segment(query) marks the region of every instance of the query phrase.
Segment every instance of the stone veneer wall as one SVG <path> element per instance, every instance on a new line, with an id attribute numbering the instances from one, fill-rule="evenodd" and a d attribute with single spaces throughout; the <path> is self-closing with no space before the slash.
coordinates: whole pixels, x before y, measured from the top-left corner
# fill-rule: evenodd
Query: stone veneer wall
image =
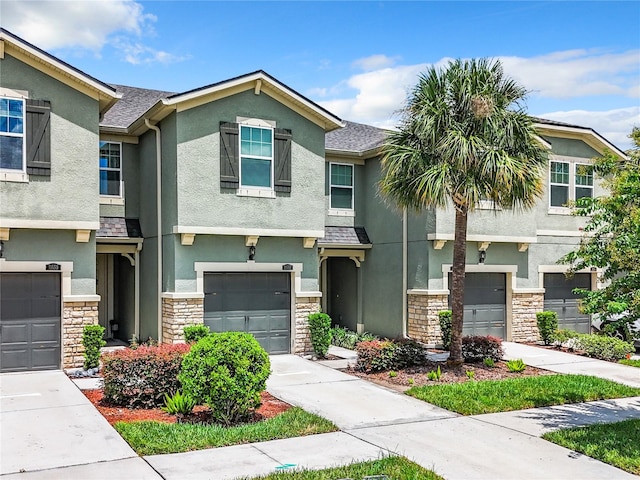
<path id="1" fill-rule="evenodd" d="M 438 312 L 448 309 L 448 295 L 437 294 L 433 295 L 423 294 L 408 294 L 408 336 L 429 345 L 441 345 L 442 342 L 438 314 Z"/>
<path id="2" fill-rule="evenodd" d="M 544 293 L 524 293 L 512 292 L 512 341 L 517 342 L 534 342 L 540 340 L 537 324 L 536 313 L 544 310 Z"/>
<path id="3" fill-rule="evenodd" d="M 204 323 L 204 298 L 162 298 L 162 335 L 163 343 L 184 343 L 184 327 Z"/>
<path id="4" fill-rule="evenodd" d="M 313 353 L 313 348 L 311 342 L 310 333 L 308 325 L 308 315 L 321 311 L 320 298 L 314 297 L 300 297 L 296 298 L 295 313 L 295 331 L 291 333 L 294 335 L 294 344 L 292 353 L 301 355 Z"/>
<path id="5" fill-rule="evenodd" d="M 98 324 L 98 302 L 64 302 L 63 307 L 62 347 L 63 363 L 63 369 L 83 367 L 84 361 L 84 347 L 82 343 L 83 329 L 85 325 Z"/>

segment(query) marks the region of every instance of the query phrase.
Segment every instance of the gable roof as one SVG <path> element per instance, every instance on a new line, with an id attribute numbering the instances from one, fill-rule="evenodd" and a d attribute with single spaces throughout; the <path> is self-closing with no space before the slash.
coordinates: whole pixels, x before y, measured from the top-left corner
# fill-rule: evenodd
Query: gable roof
<path id="1" fill-rule="evenodd" d="M 121 99 L 106 113 L 100 123 L 101 127 L 125 129 L 146 112 L 155 104 L 163 98 L 167 98 L 175 93 L 172 92 L 147 89 L 113 84 L 112 87 L 121 95 Z"/>
<path id="2" fill-rule="evenodd" d="M 325 139 L 325 148 L 328 153 L 342 155 L 362 157 L 368 154 L 373 154 L 381 147 L 390 130 L 385 130 L 380 128 L 355 122 L 345 121 L 345 127 L 337 130 L 332 131 L 326 134 Z"/>
<path id="3" fill-rule="evenodd" d="M 9 54 L 17 59 L 98 101 L 101 115 L 109 109 L 120 97 L 113 87 L 85 73 L 52 55 L 29 43 L 4 28 L 0 28 L 0 58 L 4 58 L 4 54 Z"/>

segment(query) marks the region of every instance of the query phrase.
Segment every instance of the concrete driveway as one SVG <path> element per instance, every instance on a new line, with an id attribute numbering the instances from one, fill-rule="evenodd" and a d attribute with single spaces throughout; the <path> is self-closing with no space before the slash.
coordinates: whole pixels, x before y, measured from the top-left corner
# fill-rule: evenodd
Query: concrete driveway
<path id="1" fill-rule="evenodd" d="M 66 375 L 59 371 L 1 374 L 0 382 L 0 475 L 21 480 L 63 478 L 103 479 L 117 478 L 156 479 L 161 478 L 143 459 L 138 456 L 107 422 Z"/>

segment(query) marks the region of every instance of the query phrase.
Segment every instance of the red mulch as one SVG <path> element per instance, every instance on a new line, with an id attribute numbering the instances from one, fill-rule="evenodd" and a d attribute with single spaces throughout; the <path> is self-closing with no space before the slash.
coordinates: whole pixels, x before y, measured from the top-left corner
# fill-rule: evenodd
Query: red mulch
<path id="1" fill-rule="evenodd" d="M 151 409 L 130 409 L 118 406 L 110 405 L 103 402 L 103 389 L 96 390 L 83 390 L 85 395 L 97 409 L 107 420 L 112 425 L 119 421 L 129 422 L 138 421 L 155 421 L 167 423 L 177 423 L 177 417 L 166 413 L 159 408 Z M 262 392 L 262 404 L 255 412 L 252 419 L 255 422 L 274 417 L 292 407 L 290 405 L 274 397 L 267 392 Z M 194 410 L 195 417 L 206 421 L 208 411 L 208 407 L 204 406 L 197 406 Z"/>

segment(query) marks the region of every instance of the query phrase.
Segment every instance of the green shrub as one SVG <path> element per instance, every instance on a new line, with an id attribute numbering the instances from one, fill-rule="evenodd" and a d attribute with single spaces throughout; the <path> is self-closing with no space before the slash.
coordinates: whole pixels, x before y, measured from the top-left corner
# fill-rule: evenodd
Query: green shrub
<path id="1" fill-rule="evenodd" d="M 552 311 L 544 311 L 536 313 L 537 323 L 540 336 L 542 340 L 545 345 L 549 345 L 553 341 L 554 333 L 556 332 L 558 325 L 558 320 L 557 313 Z"/>
<path id="2" fill-rule="evenodd" d="M 395 371 L 390 371 L 388 374 L 390 378 L 394 378 L 397 377 L 398 373 Z"/>
<path id="3" fill-rule="evenodd" d="M 465 362 L 475 362 L 484 361 L 485 358 L 490 358 L 495 361 L 497 361 L 501 359 L 503 355 L 502 346 L 502 340 L 499 338 L 491 336 L 466 336 L 462 338 L 462 351 Z"/>
<path id="4" fill-rule="evenodd" d="M 210 328 L 205 325 L 192 325 L 184 327 L 184 335 L 186 343 L 195 343 L 202 338 L 210 334 Z"/>
<path id="5" fill-rule="evenodd" d="M 466 372 L 465 372 L 467 376 L 470 380 L 473 380 L 475 376 L 475 371 L 471 370 L 466 370 Z"/>
<path id="6" fill-rule="evenodd" d="M 559 329 L 554 332 L 552 339 L 553 344 L 557 346 L 573 346 L 571 345 L 567 345 L 569 341 L 576 340 L 580 335 L 579 333 L 572 330 L 566 329 Z"/>
<path id="7" fill-rule="evenodd" d="M 437 369 L 435 371 L 431 371 L 427 373 L 427 376 L 428 380 L 434 381 L 438 381 L 441 379 L 441 375 L 442 375 L 440 366 L 438 365 Z"/>
<path id="8" fill-rule="evenodd" d="M 101 357 L 103 361 L 104 401 L 129 408 L 150 408 L 162 406 L 164 402 L 164 395 L 177 391 L 180 387 L 180 383 L 177 378 L 184 355 L 189 351 L 190 345 L 184 344 L 162 344 L 158 346 L 140 346 L 135 349 L 128 348 L 105 354 Z"/>
<path id="9" fill-rule="evenodd" d="M 331 344 L 331 318 L 325 313 L 316 313 L 310 314 L 308 318 L 308 322 L 311 338 L 311 342 L 315 353 L 321 357 L 325 357 Z"/>
<path id="10" fill-rule="evenodd" d="M 270 363 L 268 355 L 251 334 L 237 332 L 227 332 L 208 335 L 192 346 L 190 351 L 185 357 L 178 377 L 185 393 L 189 395 L 199 404 L 209 405 L 214 420 L 225 425 L 230 425 L 246 419 L 260 404 L 261 394 L 266 388 L 266 381 L 270 373 Z"/>
<path id="11" fill-rule="evenodd" d="M 492 358 L 488 358 L 488 357 L 483 359 L 483 362 L 486 367 L 493 368 L 495 367 L 495 362 Z"/>
<path id="12" fill-rule="evenodd" d="M 623 359 L 626 355 L 636 352 L 633 344 L 624 341 L 617 338 L 605 336 L 588 334 L 581 334 L 577 339 L 577 348 L 583 351 L 585 355 L 602 360 L 613 361 L 617 361 Z"/>
<path id="13" fill-rule="evenodd" d="M 438 312 L 439 321 L 442 339 L 443 348 L 446 350 L 450 349 L 451 338 L 452 322 L 452 310 L 446 310 Z"/>
<path id="14" fill-rule="evenodd" d="M 513 359 L 515 360 L 510 360 L 506 362 L 507 367 L 509 371 L 510 372 L 514 373 L 518 373 L 523 372 L 526 368 L 526 364 L 524 363 L 522 359 Z"/>
<path id="15" fill-rule="evenodd" d="M 392 341 L 386 340 L 373 340 L 371 341 L 364 341 L 359 343 L 356 348 L 358 354 L 358 358 L 355 369 L 363 371 L 368 373 L 396 369 L 394 356 L 397 346 Z"/>
<path id="16" fill-rule="evenodd" d="M 171 415 L 187 415 L 191 413 L 196 404 L 195 400 L 189 394 L 182 394 L 178 389 L 172 397 L 165 393 L 165 406 L 161 409 Z"/>
<path id="17" fill-rule="evenodd" d="M 86 325 L 83 329 L 82 343 L 84 348 L 84 369 L 90 369 L 99 367 L 100 354 L 100 350 L 106 343 L 103 338 L 105 330 L 105 328 L 100 325 Z"/>
<path id="18" fill-rule="evenodd" d="M 378 339 L 377 336 L 367 332 L 359 333 L 354 332 L 344 327 L 334 326 L 336 327 L 331 328 L 331 336 L 332 338 L 331 343 L 336 346 L 353 350 L 355 349 L 356 345 L 362 341 L 369 341 Z"/>
<path id="19" fill-rule="evenodd" d="M 413 366 L 422 365 L 427 361 L 427 351 L 424 346 L 415 340 L 407 338 L 392 340 L 395 345 L 393 360 L 391 368 L 397 369 L 401 369 Z"/>

